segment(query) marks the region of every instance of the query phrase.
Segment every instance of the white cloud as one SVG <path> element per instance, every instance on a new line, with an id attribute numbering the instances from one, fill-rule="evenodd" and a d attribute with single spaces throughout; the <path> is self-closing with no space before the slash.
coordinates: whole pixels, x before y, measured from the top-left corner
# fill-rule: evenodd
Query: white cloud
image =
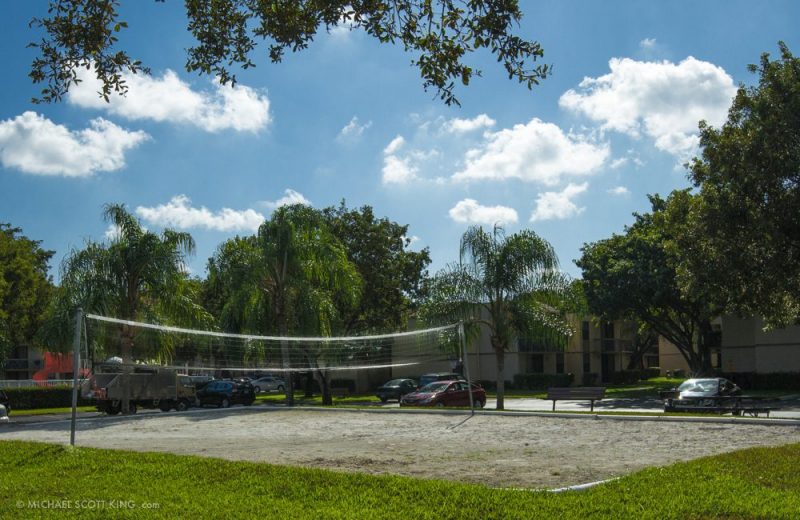
<path id="1" fill-rule="evenodd" d="M 398 135 L 385 147 L 384 152 L 385 155 L 390 155 L 395 153 L 401 149 L 405 143 L 405 139 L 400 135 Z"/>
<path id="2" fill-rule="evenodd" d="M 698 122 L 703 119 L 716 126 L 724 122 L 729 107 L 736 90 L 733 80 L 722 68 L 710 63 L 689 57 L 677 64 L 666 61 L 658 62 L 641 62 L 626 58 L 613 58 L 609 61 L 610 73 L 598 78 L 586 78 L 581 82 L 578 90 L 569 90 L 562 95 L 559 101 L 560 106 L 584 115 L 602 124 L 602 129 L 616 131 L 638 138 L 642 133 L 653 139 L 657 148 L 684 159 L 694 152 L 698 143 L 697 130 Z"/>
<path id="3" fill-rule="evenodd" d="M 208 132 L 217 132 L 230 129 L 238 131 L 256 132 L 266 127 L 271 119 L 269 111 L 270 103 L 267 96 L 250 87 L 239 85 L 222 85 L 215 81 L 213 91 L 195 91 L 169 68 L 160 78 L 142 74 L 123 74 L 128 88 L 126 96 L 112 95 L 107 102 L 97 95 L 101 88 L 100 81 L 88 70 L 79 75 L 82 82 L 69 89 L 68 102 L 82 107 L 104 110 L 109 113 L 133 120 L 149 119 L 160 122 L 168 122 L 194 125 Z"/>
<path id="4" fill-rule="evenodd" d="M 337 141 L 342 142 L 354 142 L 361 138 L 365 130 L 371 127 L 372 121 L 363 124 L 359 124 L 359 120 L 357 116 L 353 116 L 349 123 L 342 128 L 337 136 Z"/>
<path id="5" fill-rule="evenodd" d="M 412 164 L 412 156 L 401 157 L 396 154 L 405 144 L 405 140 L 402 136 L 398 135 L 384 148 L 384 162 L 382 170 L 382 180 L 384 184 L 405 184 L 417 178 L 418 168 Z M 417 152 L 412 150 L 412 155 Z"/>
<path id="6" fill-rule="evenodd" d="M 616 186 L 618 187 L 611 188 L 607 190 L 607 193 L 617 196 L 626 196 L 630 195 L 630 191 L 625 187 L 623 186 Z"/>
<path id="7" fill-rule="evenodd" d="M 27 111 L 12 120 L 0 121 L 0 162 L 7 168 L 14 168 L 27 173 L 41 175 L 75 177 L 87 177 L 99 172 L 119 170 L 125 166 L 125 153 L 148 139 L 149 135 L 141 131 L 131 132 L 101 118 L 91 120 L 89 128 L 77 131 L 71 131 L 64 126 L 56 124 L 43 116 L 31 111 Z"/>
<path id="8" fill-rule="evenodd" d="M 465 119 L 455 118 L 448 121 L 442 127 L 445 132 L 452 133 L 464 133 L 483 128 L 488 128 L 493 127 L 497 122 L 485 114 L 481 114 L 472 119 Z"/>
<path id="9" fill-rule="evenodd" d="M 584 183 L 579 185 L 571 183 L 561 192 L 547 192 L 539 194 L 536 201 L 536 207 L 531 216 L 530 222 L 549 220 L 561 220 L 576 216 L 583 212 L 585 208 L 577 206 L 572 200 L 575 197 L 586 191 L 588 187 L 588 183 Z"/>
<path id="10" fill-rule="evenodd" d="M 464 168 L 453 175 L 453 180 L 464 181 L 484 179 L 489 180 L 504 180 L 514 178 L 529 182 L 536 182 L 548 185 L 555 185 L 565 176 L 587 175 L 593 173 L 604 163 L 610 152 L 607 144 L 596 144 L 583 137 L 565 133 L 557 126 L 534 118 L 527 125 L 519 124 L 511 128 L 485 134 L 485 142 L 478 148 L 469 150 L 466 154 Z"/>
<path id="11" fill-rule="evenodd" d="M 204 207 L 196 208 L 191 206 L 191 200 L 185 195 L 177 195 L 167 203 L 151 208 L 140 206 L 135 209 L 135 213 L 144 220 L 155 225 L 180 229 L 200 228 L 218 231 L 256 231 L 264 220 L 264 216 L 252 209 L 248 209 L 240 211 L 225 208 L 215 213 Z"/>
<path id="12" fill-rule="evenodd" d="M 616 169 L 620 168 L 625 165 L 630 161 L 627 157 L 621 157 L 623 158 L 618 158 L 612 161 L 609 166 L 612 169 Z"/>
<path id="13" fill-rule="evenodd" d="M 389 155 L 384 157 L 383 173 L 382 178 L 384 184 L 405 184 L 417 178 L 418 168 L 410 163 L 409 158 L 401 158 L 394 155 Z"/>
<path id="14" fill-rule="evenodd" d="M 104 231 L 104 236 L 107 240 L 112 241 L 116 240 L 120 235 L 120 227 L 114 224 L 109 224 L 105 232 Z"/>
<path id="15" fill-rule="evenodd" d="M 312 203 L 300 193 L 292 189 L 286 189 L 284 192 L 284 196 L 274 201 L 263 201 L 262 204 L 272 210 L 279 208 L 279 207 L 291 205 L 300 204 L 308 206 L 312 206 Z"/>
<path id="16" fill-rule="evenodd" d="M 640 47 L 643 49 L 651 49 L 656 46 L 656 39 L 654 38 L 645 38 L 639 42 Z"/>
<path id="17" fill-rule="evenodd" d="M 476 200 L 467 198 L 458 202 L 454 207 L 449 210 L 449 217 L 456 222 L 463 223 L 493 225 L 497 224 L 504 225 L 518 222 L 518 213 L 512 208 L 500 205 L 494 206 L 482 206 Z"/>

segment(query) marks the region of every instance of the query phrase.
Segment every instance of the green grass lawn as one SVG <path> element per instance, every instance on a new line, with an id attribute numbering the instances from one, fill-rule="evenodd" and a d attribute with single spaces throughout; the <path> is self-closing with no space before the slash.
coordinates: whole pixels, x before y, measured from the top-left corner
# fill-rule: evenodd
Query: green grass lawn
<path id="1" fill-rule="evenodd" d="M 187 456 L 105 450 L 16 441 L 0 441 L 0 518 L 60 517 L 231 518 L 255 517 L 308 518 L 475 518 L 637 518 L 795 518 L 800 508 L 800 444 L 771 448 L 751 449 L 660 468 L 648 469 L 584 491 L 560 493 L 497 489 L 474 485 L 390 476 L 374 476 Z"/>

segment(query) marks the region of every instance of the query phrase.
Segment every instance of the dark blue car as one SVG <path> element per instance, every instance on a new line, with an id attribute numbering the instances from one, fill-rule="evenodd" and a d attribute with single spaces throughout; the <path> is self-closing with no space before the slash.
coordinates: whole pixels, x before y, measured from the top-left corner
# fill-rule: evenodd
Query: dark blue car
<path id="1" fill-rule="evenodd" d="M 255 400 L 255 394 L 253 386 L 250 383 L 227 380 L 220 380 L 211 382 L 196 392 L 197 404 L 201 406 L 209 404 L 224 408 L 228 407 L 232 404 L 242 404 L 248 406 L 252 404 Z"/>

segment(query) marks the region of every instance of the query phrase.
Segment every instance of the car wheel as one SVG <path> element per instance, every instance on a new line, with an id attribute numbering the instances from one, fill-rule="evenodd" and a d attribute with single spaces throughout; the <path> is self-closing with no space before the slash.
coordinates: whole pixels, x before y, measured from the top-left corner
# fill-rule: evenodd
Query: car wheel
<path id="1" fill-rule="evenodd" d="M 474 404 L 476 408 L 482 408 L 486 405 L 485 404 L 482 400 L 478 399 L 477 398 L 474 402 Z"/>
<path id="2" fill-rule="evenodd" d="M 131 414 L 132 415 L 137 413 L 138 409 L 137 410 L 137 405 L 133 403 L 131 403 L 129 407 L 129 414 Z"/>
<path id="3" fill-rule="evenodd" d="M 443 408 L 445 406 L 443 402 L 439 402 L 434 405 L 438 408 Z"/>
<path id="4" fill-rule="evenodd" d="M 176 410 L 180 412 L 186 411 L 189 407 L 189 403 L 184 400 L 180 400 L 182 401 L 179 401 L 176 407 Z"/>
<path id="5" fill-rule="evenodd" d="M 282 385 L 277 387 L 277 390 L 280 394 L 280 392 L 284 392 L 285 390 L 284 385 L 283 387 Z"/>
<path id="6" fill-rule="evenodd" d="M 255 386 L 254 388 L 254 392 L 257 393 L 261 393 L 261 388 L 259 386 Z"/>
<path id="7" fill-rule="evenodd" d="M 230 407 L 230 402 L 227 398 L 223 398 L 220 403 L 220 405 L 222 408 L 226 408 Z"/>

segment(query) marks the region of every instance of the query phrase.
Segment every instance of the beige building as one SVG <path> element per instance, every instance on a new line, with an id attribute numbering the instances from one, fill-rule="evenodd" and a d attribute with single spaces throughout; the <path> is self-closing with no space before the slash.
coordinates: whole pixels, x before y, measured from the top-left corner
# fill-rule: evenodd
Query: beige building
<path id="1" fill-rule="evenodd" d="M 636 338 L 636 327 L 634 323 L 622 320 L 599 323 L 589 317 L 573 316 L 570 321 L 574 332 L 570 337 L 551 331 L 544 330 L 532 337 L 517 338 L 511 348 L 505 355 L 504 377 L 508 381 L 513 381 L 516 374 L 574 374 L 574 385 L 589 385 L 610 382 L 614 373 L 627 369 Z M 409 365 L 393 367 L 391 377 L 402 377 L 417 378 L 422 374 L 430 372 L 450 372 L 456 369 L 459 360 L 453 356 L 419 360 L 419 352 L 410 347 L 395 345 L 393 354 L 394 364 L 402 365 L 408 361 Z M 497 377 L 496 355 L 491 346 L 488 330 L 484 327 L 479 338 L 470 344 L 467 357 L 469 374 L 472 380 L 495 381 Z M 644 366 L 658 366 L 658 352 L 655 345 L 650 354 L 644 357 Z"/>

